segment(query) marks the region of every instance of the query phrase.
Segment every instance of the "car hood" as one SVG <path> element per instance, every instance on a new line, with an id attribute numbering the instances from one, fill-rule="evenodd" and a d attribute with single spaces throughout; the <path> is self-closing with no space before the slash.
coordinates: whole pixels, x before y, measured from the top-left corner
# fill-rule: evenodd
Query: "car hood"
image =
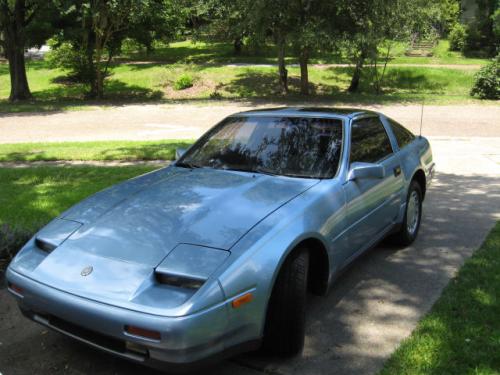
<path id="1" fill-rule="evenodd" d="M 155 280 L 156 271 L 208 278 L 210 273 L 223 263 L 233 245 L 256 224 L 278 208 L 318 182 L 318 180 L 299 179 L 208 169 L 186 169 L 170 167 L 125 182 L 92 196 L 69 210 L 41 230 L 23 249 L 11 264 L 10 269 L 46 285 L 83 297 L 139 311 L 176 316 L 186 313 L 185 308 L 196 309 L 195 305 L 185 304 L 195 291 L 158 284 Z M 199 299 L 201 305 L 218 303 L 224 298 L 217 283 L 207 283 Z M 54 250 L 41 251 L 40 242 L 50 244 Z"/>
<path id="2" fill-rule="evenodd" d="M 155 174 L 150 174 L 103 194 L 92 197 L 89 201 L 75 207 L 63 215 L 64 219 L 84 223 L 82 227 L 68 238 L 65 244 L 98 256 L 142 264 L 148 266 L 155 266 L 179 243 L 194 244 L 228 250 L 250 229 L 272 212 L 319 181 L 317 180 L 298 179 L 201 168 L 192 170 L 172 167 Z"/>

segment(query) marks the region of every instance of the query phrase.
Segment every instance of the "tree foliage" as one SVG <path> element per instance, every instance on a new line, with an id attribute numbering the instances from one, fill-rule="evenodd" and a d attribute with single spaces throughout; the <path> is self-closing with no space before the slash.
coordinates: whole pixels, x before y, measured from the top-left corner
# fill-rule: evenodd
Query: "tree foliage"
<path id="1" fill-rule="evenodd" d="M 102 98 L 106 80 L 110 73 L 113 59 L 120 51 L 124 40 L 132 40 L 146 47 L 148 52 L 152 50 L 157 40 L 166 41 L 182 37 L 200 40 L 232 42 L 235 55 L 241 54 L 246 45 L 275 44 L 278 67 L 278 88 L 284 93 L 288 93 L 288 71 L 285 56 L 293 56 L 300 64 L 301 94 L 308 94 L 310 89 L 308 67 L 311 56 L 320 51 L 334 54 L 347 53 L 353 62 L 354 68 L 349 91 L 357 91 L 362 79 L 369 79 L 376 92 L 381 92 L 386 69 L 394 42 L 406 42 L 414 38 L 434 37 L 437 32 L 449 34 L 458 41 L 452 44 L 458 49 L 488 48 L 489 53 L 498 48 L 500 14 L 498 10 L 498 0 L 478 0 L 479 9 L 477 25 L 471 26 L 466 34 L 458 25 L 460 0 L 199 0 L 0 0 L 0 42 L 7 54 L 11 71 L 12 101 L 31 98 L 25 70 L 23 52 L 26 47 L 41 44 L 51 36 L 53 50 L 50 63 L 69 69 L 73 78 L 88 84 L 88 96 Z"/>
<path id="2" fill-rule="evenodd" d="M 74 0 L 68 2 L 68 7 L 61 22 L 65 25 L 55 39 L 54 48 L 61 49 L 65 53 L 55 54 L 53 61 L 71 70 L 76 78 L 88 84 L 89 88 L 88 96 L 102 98 L 104 94 L 104 81 L 108 73 L 111 61 L 120 50 L 123 40 L 128 37 L 136 40 L 151 50 L 153 39 L 166 39 L 174 36 L 177 30 L 177 14 L 174 10 L 176 3 L 172 0 Z"/>
<path id="3" fill-rule="evenodd" d="M 383 79 L 393 43 L 399 41 L 407 41 L 416 35 L 420 37 L 434 33 L 433 25 L 439 12 L 434 2 L 430 0 L 345 0 L 339 13 L 346 24 L 342 40 L 355 65 L 351 83 L 348 90 L 353 93 L 358 90 L 364 66 L 368 62 L 373 68 L 371 73 L 376 91 L 380 92 Z M 379 60 L 383 60 L 383 66 L 381 74 L 378 67 Z M 385 51 L 384 56 L 379 55 L 381 50 Z"/>

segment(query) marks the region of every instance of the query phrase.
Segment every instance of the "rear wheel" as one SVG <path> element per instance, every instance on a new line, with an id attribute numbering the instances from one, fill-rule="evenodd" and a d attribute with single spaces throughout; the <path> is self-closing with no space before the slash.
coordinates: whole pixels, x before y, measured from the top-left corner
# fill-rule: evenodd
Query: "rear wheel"
<path id="1" fill-rule="evenodd" d="M 307 286 L 309 262 L 309 251 L 305 248 L 299 248 L 292 253 L 285 261 L 279 273 L 272 292 L 268 307 L 265 326 L 263 348 L 266 353 L 282 356 L 290 356 L 298 354 L 302 351 L 304 342 L 305 328 L 305 319 L 307 292 Z"/>
<path id="2" fill-rule="evenodd" d="M 399 232 L 392 236 L 392 240 L 399 245 L 404 246 L 410 245 L 416 238 L 420 227 L 422 211 L 422 191 L 418 182 L 414 180 L 411 183 L 408 192 L 406 206 L 406 210 L 403 222 Z"/>

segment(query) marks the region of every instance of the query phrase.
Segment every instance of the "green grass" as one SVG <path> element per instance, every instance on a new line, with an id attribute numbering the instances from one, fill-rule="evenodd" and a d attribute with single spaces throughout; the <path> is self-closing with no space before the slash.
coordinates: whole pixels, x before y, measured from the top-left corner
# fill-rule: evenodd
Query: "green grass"
<path id="1" fill-rule="evenodd" d="M 212 64 L 235 63 L 271 64 L 276 64 L 277 51 L 275 46 L 267 44 L 256 47 L 245 47 L 241 55 L 235 56 L 233 52 L 233 46 L 229 43 L 217 43 L 195 42 L 187 40 L 166 45 L 158 44 L 153 52 L 147 53 L 142 49 L 129 50 L 120 57 L 124 61 L 138 61 L 161 62 L 171 64 Z M 408 43 L 392 42 L 390 55 L 393 63 L 443 64 L 485 64 L 487 59 L 478 59 L 465 57 L 460 52 L 449 52 L 449 42 L 445 40 L 440 40 L 434 49 L 432 58 L 416 58 L 406 57 L 405 53 L 408 48 Z M 311 63 L 349 63 L 348 57 L 343 50 L 336 53 L 313 52 L 311 56 Z M 289 54 L 286 58 L 287 63 L 298 63 L 297 58 Z M 382 55 L 385 50 L 381 49 Z M 289 48 L 289 53 L 293 50 Z"/>
<path id="2" fill-rule="evenodd" d="M 7 101 L 10 83 L 7 64 L 0 64 L 0 112 L 12 112 L 63 110 L 79 110 L 96 106 L 111 106 L 129 103 L 187 101 L 205 101 L 213 98 L 230 100 L 241 99 L 247 100 L 274 99 L 289 101 L 304 100 L 299 94 L 299 67 L 289 67 L 291 93 L 285 97 L 279 95 L 276 67 L 227 67 L 222 64 L 235 62 L 266 63 L 276 63 L 274 46 L 261 46 L 259 55 L 232 56 L 232 48 L 229 44 L 178 42 L 166 47 L 161 45 L 151 56 L 144 56 L 139 52 L 130 52 L 122 58 L 121 62 L 113 66 L 110 77 L 106 80 L 105 99 L 100 101 L 85 101 L 85 86 L 66 81 L 67 72 L 60 69 L 51 69 L 44 61 L 35 61 L 27 63 L 27 73 L 34 100 L 27 103 L 11 103 Z M 306 100 L 333 100 L 339 103 L 378 103 L 400 101 L 419 101 L 425 98 L 440 104 L 469 101 L 482 102 L 469 96 L 474 70 L 455 70 L 431 67 L 399 67 L 388 65 L 388 80 L 384 83 L 385 95 L 375 95 L 372 87 L 363 83 L 360 93 L 352 95 L 345 92 L 353 69 L 344 67 L 326 68 L 310 67 L 310 78 L 313 93 Z M 403 55 L 407 47 L 404 43 L 395 43 L 391 63 L 396 64 L 408 63 L 417 64 L 483 64 L 486 60 L 465 58 L 454 52 L 447 51 L 447 41 L 441 41 L 435 49 L 435 56 L 431 58 L 409 58 Z M 340 55 L 329 54 L 314 56 L 311 62 L 344 63 L 348 61 Z M 193 86 L 182 90 L 175 90 L 175 84 L 180 76 L 192 77 Z M 365 77 L 369 75 L 369 69 L 365 69 Z M 288 62 L 296 62 L 290 57 Z"/>
<path id="3" fill-rule="evenodd" d="M 429 374 L 434 375 L 457 374 L 500 374 L 500 223 L 499 221 L 481 247 L 465 264 L 454 279 L 450 283 L 432 309 L 422 320 L 410 337 L 406 339 L 385 365 L 380 375 L 399 374 Z"/>
<path id="4" fill-rule="evenodd" d="M 449 40 L 440 40 L 434 48 L 433 51 L 433 56 L 429 57 L 411 57 L 405 56 L 405 52 L 408 47 L 407 45 L 400 43 L 395 43 L 394 49 L 391 54 L 392 58 L 391 63 L 400 64 L 421 64 L 428 65 L 426 64 L 445 65 L 483 65 L 488 63 L 488 59 L 464 57 L 462 53 L 449 50 Z"/>
<path id="5" fill-rule="evenodd" d="M 119 182 L 150 171 L 155 168 L 146 166 L 116 167 L 85 167 L 44 167 L 22 168 L 0 168 L 0 225 L 7 225 L 11 228 L 28 232 L 33 232 L 66 209 L 88 196 L 109 186 Z"/>
<path id="6" fill-rule="evenodd" d="M 291 93 L 285 98 L 278 91 L 277 73 L 275 67 L 232 67 L 189 65 L 165 65 L 153 64 L 139 65 L 123 64 L 113 68 L 112 75 L 106 84 L 106 99 L 100 103 L 83 101 L 84 92 L 73 87 L 46 81 L 42 76 L 49 73 L 48 69 L 30 69 L 28 73 L 30 81 L 39 83 L 31 86 L 36 100 L 33 104 L 12 104 L 7 102 L 8 91 L 4 88 L 0 92 L 0 112 L 14 112 L 30 110 L 71 109 L 81 109 L 83 105 L 111 105 L 152 100 L 159 102 L 209 100 L 216 92 L 219 98 L 229 100 L 240 99 L 247 100 L 264 99 L 293 100 L 306 98 L 299 94 L 299 81 L 300 73 L 298 67 L 289 67 Z M 371 87 L 362 81 L 361 92 L 355 95 L 346 93 L 352 69 L 345 67 L 323 68 L 310 68 L 310 77 L 312 93 L 307 100 L 334 100 L 338 102 L 375 102 L 418 101 L 425 97 L 438 103 L 447 102 L 480 101 L 469 97 L 474 71 L 418 67 L 393 67 L 389 66 L 387 70 L 387 78 L 384 84 L 385 95 L 376 95 Z M 173 88 L 178 77 L 184 74 L 193 77 L 193 87 L 178 91 Z M 365 69 L 365 76 L 370 74 L 369 69 Z M 5 78 L 0 75 L 0 81 Z M 46 83 L 45 89 L 42 82 Z M 55 84 L 59 89 L 54 89 Z"/>
<path id="7" fill-rule="evenodd" d="M 175 148 L 188 148 L 193 142 L 189 140 L 162 140 L 160 141 L 105 141 L 83 142 L 38 143 L 0 144 L 0 162 L 27 161 L 82 160 L 82 161 L 95 160 L 103 161 L 108 160 L 122 160 L 126 161 L 143 160 L 175 160 Z"/>

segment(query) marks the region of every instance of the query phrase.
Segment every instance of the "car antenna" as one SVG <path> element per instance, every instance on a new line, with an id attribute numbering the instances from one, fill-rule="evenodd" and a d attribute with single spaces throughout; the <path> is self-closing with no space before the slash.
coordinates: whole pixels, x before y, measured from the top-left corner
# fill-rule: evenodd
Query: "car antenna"
<path id="1" fill-rule="evenodd" d="M 422 99 L 421 108 L 421 114 L 420 125 L 419 136 L 421 139 L 422 135 L 423 119 L 424 107 L 424 103 L 425 99 Z"/>

